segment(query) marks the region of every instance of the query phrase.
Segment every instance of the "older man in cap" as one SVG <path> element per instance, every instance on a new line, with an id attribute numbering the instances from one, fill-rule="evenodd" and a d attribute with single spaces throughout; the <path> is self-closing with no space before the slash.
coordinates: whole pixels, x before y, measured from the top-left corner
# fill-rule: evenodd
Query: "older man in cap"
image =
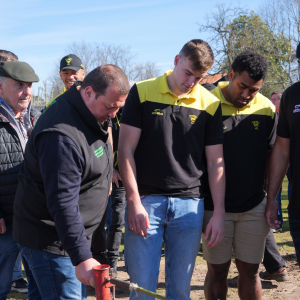
<path id="1" fill-rule="evenodd" d="M 82 81 L 84 79 L 85 71 L 82 62 L 80 58 L 74 54 L 69 54 L 61 59 L 60 66 L 60 77 L 64 84 L 64 87 L 61 93 L 62 94 L 71 88 L 74 83 L 78 80 L 78 81 Z M 46 105 L 46 107 L 50 106 L 57 97 L 53 99 Z"/>
<path id="2" fill-rule="evenodd" d="M 40 81 L 32 68 L 26 62 L 12 61 L 5 62 L 0 62 L 0 160 L 0 179 L 1 183 L 0 188 L 0 284 L 0 300 L 6 299 L 7 294 L 10 293 L 14 266 L 19 250 L 17 243 L 12 239 L 13 221 L 13 205 L 18 181 L 17 177 L 23 160 L 23 155 L 30 131 L 40 114 L 37 110 L 31 107 L 32 83 Z"/>

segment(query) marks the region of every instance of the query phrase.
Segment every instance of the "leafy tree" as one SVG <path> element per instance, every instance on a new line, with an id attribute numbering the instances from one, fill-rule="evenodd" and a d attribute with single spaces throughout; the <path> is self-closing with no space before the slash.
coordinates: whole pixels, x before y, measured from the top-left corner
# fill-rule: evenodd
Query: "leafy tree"
<path id="1" fill-rule="evenodd" d="M 271 90 L 278 88 L 285 89 L 293 83 L 291 68 L 291 55 L 292 49 L 291 40 L 287 38 L 283 32 L 274 33 L 267 24 L 263 22 L 259 16 L 253 12 L 248 15 L 241 15 L 233 20 L 234 28 L 236 33 L 232 42 L 237 53 L 247 49 L 257 52 L 261 54 L 268 59 L 268 75 L 264 83 L 262 91 L 265 94 L 269 97 Z"/>
<path id="2" fill-rule="evenodd" d="M 213 71 L 217 73 L 229 71 L 234 58 L 242 51 L 248 49 L 259 53 L 263 55 L 267 58 L 269 63 L 268 74 L 261 92 L 270 98 L 270 92 L 275 89 L 284 89 L 293 83 L 293 74 L 291 65 L 292 59 L 292 54 L 293 49 L 291 40 L 286 36 L 284 31 L 278 31 L 274 32 L 259 16 L 252 11 L 248 14 L 241 8 L 233 8 L 222 5 L 218 5 L 218 13 L 213 14 L 207 18 L 206 24 L 200 26 L 200 31 L 208 31 L 212 33 L 210 41 L 216 55 L 216 63 L 214 66 Z"/>

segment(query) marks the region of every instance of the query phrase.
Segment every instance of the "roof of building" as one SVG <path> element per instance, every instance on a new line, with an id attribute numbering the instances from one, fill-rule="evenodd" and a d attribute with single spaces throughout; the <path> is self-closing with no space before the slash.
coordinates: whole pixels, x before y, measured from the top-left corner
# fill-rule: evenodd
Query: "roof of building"
<path id="1" fill-rule="evenodd" d="M 209 82 L 207 83 L 213 83 L 217 81 L 223 77 L 224 76 L 228 74 L 226 73 L 218 73 L 220 74 L 208 75 L 201 81 L 201 85 L 202 84 Z"/>

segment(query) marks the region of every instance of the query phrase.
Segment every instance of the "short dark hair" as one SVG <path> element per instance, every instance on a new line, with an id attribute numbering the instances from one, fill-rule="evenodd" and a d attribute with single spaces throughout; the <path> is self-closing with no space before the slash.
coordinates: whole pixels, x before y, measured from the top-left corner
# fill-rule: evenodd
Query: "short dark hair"
<path id="1" fill-rule="evenodd" d="M 13 53 L 9 51 L 5 50 L 0 50 L 0 61 L 18 61 L 18 57 Z"/>
<path id="2" fill-rule="evenodd" d="M 126 95 L 129 93 L 130 87 L 127 77 L 123 71 L 117 66 L 108 64 L 109 65 L 104 65 L 96 68 L 87 74 L 82 83 L 81 88 L 86 88 L 87 86 L 91 86 L 95 92 L 97 97 L 105 94 L 107 89 L 109 85 L 113 84 L 117 86 L 121 95 Z"/>
<path id="3" fill-rule="evenodd" d="M 193 39 L 185 44 L 181 50 L 179 54 L 182 58 L 182 56 L 188 58 L 192 64 L 192 66 L 193 70 L 202 71 L 206 71 L 211 68 L 214 62 L 214 55 L 212 50 L 208 43 L 200 39 Z"/>
<path id="4" fill-rule="evenodd" d="M 258 81 L 262 79 L 264 80 L 266 78 L 268 69 L 268 63 L 266 58 L 260 54 L 249 50 L 244 50 L 246 51 L 243 51 L 237 56 L 232 64 L 232 69 L 235 73 L 240 74 L 244 71 L 248 71 L 247 72 L 252 79 Z"/>

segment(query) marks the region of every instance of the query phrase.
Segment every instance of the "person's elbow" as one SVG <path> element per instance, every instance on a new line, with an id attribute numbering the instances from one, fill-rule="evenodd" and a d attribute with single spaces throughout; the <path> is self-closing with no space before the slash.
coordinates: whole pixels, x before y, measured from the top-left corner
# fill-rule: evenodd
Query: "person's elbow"
<path id="1" fill-rule="evenodd" d="M 289 157 L 290 147 L 290 139 L 288 138 L 284 138 L 277 136 L 274 147 L 272 153 L 276 152 L 281 156 L 287 158 Z"/>

